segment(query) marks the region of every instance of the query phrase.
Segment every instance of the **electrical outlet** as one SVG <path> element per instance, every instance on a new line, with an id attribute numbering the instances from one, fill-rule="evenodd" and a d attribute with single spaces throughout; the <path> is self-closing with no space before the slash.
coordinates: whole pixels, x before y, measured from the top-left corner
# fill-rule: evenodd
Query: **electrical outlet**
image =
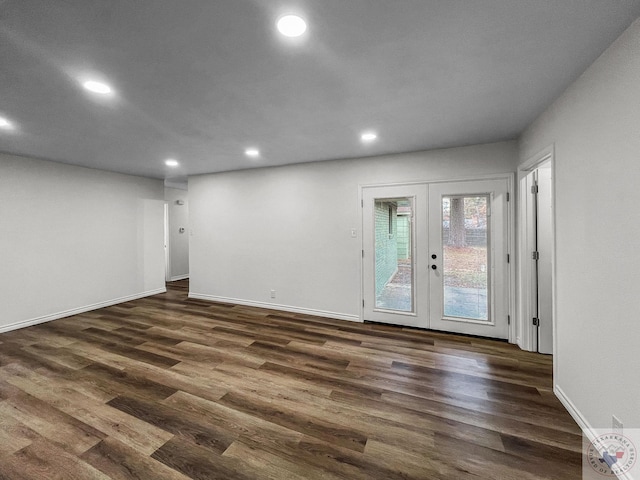
<path id="1" fill-rule="evenodd" d="M 270 292 L 270 296 L 273 300 L 274 299 L 276 298 L 276 292 L 273 288 Z"/>
<path id="2" fill-rule="evenodd" d="M 621 420 L 614 415 L 612 415 L 612 427 L 613 433 L 619 434 L 622 435 L 623 433 L 623 424 Z"/>

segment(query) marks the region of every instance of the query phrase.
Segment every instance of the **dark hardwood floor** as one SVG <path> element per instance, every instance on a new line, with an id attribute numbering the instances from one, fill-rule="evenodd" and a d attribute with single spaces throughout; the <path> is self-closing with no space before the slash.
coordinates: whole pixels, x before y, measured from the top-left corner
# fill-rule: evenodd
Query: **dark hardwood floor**
<path id="1" fill-rule="evenodd" d="M 0 479 L 278 479 L 579 479 L 581 475 L 581 431 L 551 392 L 551 358 L 521 351 L 506 343 L 431 332 L 349 322 L 187 299 L 187 282 L 173 282 L 166 293 L 0 335 Z"/>

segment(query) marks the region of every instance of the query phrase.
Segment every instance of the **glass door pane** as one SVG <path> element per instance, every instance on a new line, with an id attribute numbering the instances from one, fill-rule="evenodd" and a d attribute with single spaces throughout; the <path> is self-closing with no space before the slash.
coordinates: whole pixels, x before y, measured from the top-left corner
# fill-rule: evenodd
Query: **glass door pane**
<path id="1" fill-rule="evenodd" d="M 428 252 L 427 209 L 428 187 L 424 184 L 368 186 L 362 188 L 362 210 L 363 214 L 362 255 L 363 288 L 362 309 L 363 320 L 392 324 L 424 328 L 428 328 L 429 282 Z"/>
<path id="2" fill-rule="evenodd" d="M 376 198 L 374 202 L 375 234 L 375 309 L 391 310 L 403 312 L 414 312 L 413 269 L 412 248 L 413 238 L 412 225 L 413 205 L 412 198 L 405 197 L 401 198 Z"/>
<path id="3" fill-rule="evenodd" d="M 444 317 L 469 319 L 478 321 L 489 321 L 489 287 L 490 283 L 489 232 L 488 210 L 489 204 L 489 195 L 451 195 L 442 197 L 442 224 Z"/>

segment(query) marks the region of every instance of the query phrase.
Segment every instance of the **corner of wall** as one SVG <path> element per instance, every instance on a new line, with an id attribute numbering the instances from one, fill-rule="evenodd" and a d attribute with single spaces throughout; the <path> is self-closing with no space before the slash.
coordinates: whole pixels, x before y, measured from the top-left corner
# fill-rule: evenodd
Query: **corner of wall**
<path id="1" fill-rule="evenodd" d="M 109 300 L 89 305 L 82 306 L 65 311 L 59 312 L 0 326 L 0 333 L 6 332 L 56 320 L 115 305 L 146 297 L 164 293 L 166 292 L 166 288 L 161 288 L 123 297 Z"/>

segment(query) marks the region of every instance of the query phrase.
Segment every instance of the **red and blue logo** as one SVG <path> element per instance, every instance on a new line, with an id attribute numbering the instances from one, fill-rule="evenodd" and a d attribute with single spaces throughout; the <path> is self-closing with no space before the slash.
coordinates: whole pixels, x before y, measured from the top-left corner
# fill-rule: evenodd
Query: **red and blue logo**
<path id="1" fill-rule="evenodd" d="M 604 476 L 615 477 L 627 473 L 632 469 L 636 462 L 637 456 L 637 452 L 635 447 L 631 441 L 623 435 L 614 433 L 600 435 L 594 439 L 590 444 L 587 450 L 587 460 L 592 469 Z"/>

